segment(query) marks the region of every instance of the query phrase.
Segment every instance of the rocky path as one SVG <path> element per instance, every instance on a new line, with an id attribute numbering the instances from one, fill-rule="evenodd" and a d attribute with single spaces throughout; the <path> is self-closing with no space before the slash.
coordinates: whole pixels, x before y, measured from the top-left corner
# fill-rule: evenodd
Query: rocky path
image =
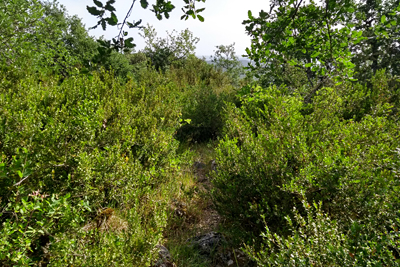
<path id="1" fill-rule="evenodd" d="M 214 208 L 210 199 L 208 193 L 212 186 L 211 181 L 212 177 L 217 171 L 217 164 L 214 159 L 207 162 L 195 161 L 191 167 L 190 170 L 194 182 L 191 188 L 198 197 L 192 197 L 188 204 L 177 200 L 172 204 L 173 214 L 174 218 L 179 220 L 176 226 L 178 229 L 172 239 L 181 239 L 179 247 L 182 255 L 180 260 L 175 259 L 179 254 L 173 256 L 174 252 L 168 250 L 168 244 L 158 247 L 160 260 L 152 267 L 244 267 L 249 266 L 247 258 L 241 250 L 229 247 L 229 244 L 220 227 L 223 223 L 223 219 Z M 171 236 L 166 236 L 167 241 Z"/>

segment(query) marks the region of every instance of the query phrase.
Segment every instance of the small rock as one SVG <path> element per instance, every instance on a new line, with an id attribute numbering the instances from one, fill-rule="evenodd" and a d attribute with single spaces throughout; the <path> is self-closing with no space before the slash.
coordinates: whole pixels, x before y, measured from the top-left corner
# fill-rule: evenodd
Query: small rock
<path id="1" fill-rule="evenodd" d="M 173 200 L 174 212 L 174 216 L 177 217 L 186 217 L 187 213 L 187 205 L 185 203 L 177 201 L 178 200 Z"/>
<path id="2" fill-rule="evenodd" d="M 191 243 L 190 244 L 199 250 L 199 254 L 207 257 L 211 257 L 214 251 L 215 252 L 225 241 L 225 239 L 222 234 L 214 232 L 211 232 L 204 235 L 197 236 L 189 239 L 186 241 Z"/>
<path id="3" fill-rule="evenodd" d="M 175 267 L 175 265 L 176 264 L 172 263 L 172 257 L 170 253 L 166 247 L 162 245 L 157 245 L 156 247 L 158 250 L 159 258 L 156 263 L 151 266 L 154 267 Z"/>
<path id="4" fill-rule="evenodd" d="M 193 167 L 197 170 L 205 169 L 206 167 L 206 165 L 204 163 L 195 161 L 193 166 L 195 166 Z"/>
<path id="5" fill-rule="evenodd" d="M 217 168 L 217 164 L 215 159 L 214 159 L 212 160 L 211 160 L 209 164 L 210 166 L 211 171 L 215 171 L 214 172 L 218 173 Z"/>

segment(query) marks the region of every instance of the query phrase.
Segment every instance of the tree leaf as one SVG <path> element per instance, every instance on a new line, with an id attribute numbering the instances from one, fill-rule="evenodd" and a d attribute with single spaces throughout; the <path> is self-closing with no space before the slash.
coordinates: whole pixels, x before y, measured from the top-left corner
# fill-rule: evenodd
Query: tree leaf
<path id="1" fill-rule="evenodd" d="M 98 16 L 102 14 L 102 11 L 97 9 L 96 7 L 90 7 L 88 6 L 86 7 L 88 11 L 91 15 Z"/>
<path id="2" fill-rule="evenodd" d="M 146 9 L 148 6 L 149 5 L 147 0 L 142 0 L 140 1 L 142 8 Z"/>
<path id="3" fill-rule="evenodd" d="M 96 5 L 97 6 L 101 8 L 103 7 L 103 5 L 100 1 L 96 0 L 93 0 L 93 1 Z"/>
<path id="4" fill-rule="evenodd" d="M 136 45 L 131 42 L 133 42 L 133 38 L 131 37 L 125 40 L 125 47 L 130 48 L 134 48 Z"/>
<path id="5" fill-rule="evenodd" d="M 383 25 L 386 21 L 386 17 L 384 14 L 381 18 L 381 22 Z"/>
<path id="6" fill-rule="evenodd" d="M 204 22 L 204 18 L 200 15 L 197 15 L 197 18 L 202 22 Z"/>
<path id="7" fill-rule="evenodd" d="M 108 20 L 107 21 L 109 25 L 113 26 L 117 25 L 118 21 L 117 17 L 116 17 L 115 13 L 111 13 L 111 17 L 106 19 Z"/>
<path id="8" fill-rule="evenodd" d="M 111 12 L 116 11 L 116 10 L 112 5 L 107 3 L 105 7 L 105 9 Z"/>

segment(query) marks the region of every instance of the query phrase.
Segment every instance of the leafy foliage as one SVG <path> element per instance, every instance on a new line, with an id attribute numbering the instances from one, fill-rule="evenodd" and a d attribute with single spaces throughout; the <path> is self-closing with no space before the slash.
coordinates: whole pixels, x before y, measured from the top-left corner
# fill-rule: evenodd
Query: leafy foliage
<path id="1" fill-rule="evenodd" d="M 180 36 L 170 36 L 179 62 L 161 72 L 148 65 L 148 58 L 144 52 L 123 54 L 113 51 L 105 56 L 100 51 L 103 47 L 90 38 L 78 18 L 68 17 L 64 9 L 53 3 L 42 4 L 34 1 L 25 2 L 9 1 L 0 14 L 7 19 L 13 7 L 28 10 L 19 18 L 23 24 L 29 13 L 37 12 L 38 22 L 33 21 L 20 31 L 12 32 L 13 24 L 7 24 L 7 20 L 2 20 L 5 30 L 15 42 L 15 47 L 4 51 L 5 59 L 1 66 L 0 95 L 0 169 L 0 265 L 5 266 L 46 265 L 107 266 L 111 263 L 117 266 L 150 266 L 157 255 L 155 248 L 163 238 L 163 231 L 167 223 L 168 204 L 177 187 L 175 177 L 180 171 L 181 156 L 177 154 L 179 143 L 175 138 L 184 110 L 193 110 L 193 106 L 181 103 L 193 93 L 190 88 L 200 88 L 205 95 L 224 90 L 226 76 L 191 54 L 196 40 L 188 30 Z M 214 105 L 222 102 L 217 100 L 209 104 L 209 108 L 215 110 Z M 95 60 L 103 55 L 103 61 Z M 33 50 L 23 50 L 23 46 Z M 30 63 L 34 67 L 26 68 Z"/>
<path id="2" fill-rule="evenodd" d="M 183 186 L 175 179 L 182 174 L 187 144 L 219 140 L 214 163 L 211 195 L 218 210 L 236 235 L 230 238 L 244 244 L 249 256 L 261 266 L 345 266 L 399 266 L 399 175 L 400 171 L 399 116 L 400 107 L 397 47 L 398 1 L 324 1 L 320 3 L 297 1 L 273 1 L 270 12 L 261 11 L 257 19 L 249 12 L 246 29 L 253 39 L 247 55 L 254 61 L 249 67 L 258 78 L 238 90 L 240 70 L 232 45 L 218 47 L 214 59 L 218 69 L 193 55 L 198 39 L 188 30 L 169 33 L 166 39 L 158 38 L 153 27 L 142 28 L 147 47 L 143 51 L 133 52 L 133 42 L 122 27 L 140 28 L 140 22 L 119 22 L 115 15 L 114 0 L 105 2 L 94 0 L 95 7 L 87 7 L 99 20 L 98 26 L 120 26 L 120 36 L 111 40 L 92 40 L 77 17 L 69 17 L 59 4 L 34 1 L 7 0 L 0 3 L 0 56 L 0 266 L 46 265 L 59 266 L 151 266 L 157 256 L 155 246 L 163 241 L 172 199 Z M 167 18 L 174 7 L 170 1 L 156 1 L 152 8 L 158 18 Z M 204 20 L 195 4 L 202 1 L 185 1 L 183 20 L 191 17 Z M 141 6 L 148 9 L 150 2 L 143 0 Z M 192 196 L 195 189 L 186 192 Z"/>
<path id="3" fill-rule="evenodd" d="M 216 47 L 217 49 L 214 56 L 211 59 L 212 62 L 216 67 L 226 71 L 232 82 L 235 87 L 238 87 L 240 78 L 244 75 L 244 69 L 239 60 L 235 54 L 235 50 L 234 43 L 230 45 L 221 45 Z"/>
<path id="4" fill-rule="evenodd" d="M 187 29 L 177 34 L 175 30 L 168 34 L 167 38 L 158 38 L 155 29 L 151 25 L 147 25 L 147 27 L 143 28 L 143 33 L 139 34 L 145 39 L 146 46 L 143 50 L 143 52 L 150 60 L 152 65 L 158 70 L 165 71 L 167 67 L 173 64 L 178 64 L 191 55 L 193 55 L 196 48 L 196 44 L 199 42 L 199 38 L 193 36 L 193 33 Z"/>
<path id="5" fill-rule="evenodd" d="M 365 83 L 379 70 L 384 68 L 392 75 L 399 75 L 399 47 L 398 43 L 399 37 L 399 22 L 400 1 L 367 1 L 358 3 L 355 15 L 352 20 L 356 29 L 362 30 L 364 39 L 361 42 L 351 47 L 351 49 L 354 56 L 352 60 L 356 67 L 357 72 L 356 77 L 361 81 Z"/>
<path id="6" fill-rule="evenodd" d="M 290 236 L 281 236 L 271 233 L 267 226 L 266 232 L 261 235 L 265 241 L 265 245 L 261 251 L 257 253 L 250 247 L 246 248 L 249 255 L 256 260 L 259 266 L 277 266 L 281 265 L 290 266 L 308 266 L 312 265 L 321 266 L 376 266 L 383 265 L 398 266 L 399 262 L 393 254 L 393 250 L 398 253 L 399 242 L 398 233 L 398 227 L 399 221 L 394 221 L 387 232 L 383 233 L 378 233 L 372 228 L 362 227 L 355 222 L 346 234 L 341 231 L 336 221 L 332 221 L 322 210 L 322 204 L 318 205 L 314 204 L 313 207 L 304 201 L 303 206 L 307 215 L 303 217 L 297 210 L 294 210 L 294 222 L 290 217 L 286 217 L 292 233 Z"/>
<path id="7" fill-rule="evenodd" d="M 322 7 L 311 1 L 308 5 L 301 1 L 279 1 L 279 7 L 275 8 L 276 2 L 272 3 L 270 12 L 261 11 L 258 18 L 254 17 L 249 10 L 249 20 L 245 21 L 247 33 L 252 37 L 252 44 L 251 49 L 247 49 L 248 56 L 255 62 L 255 68 L 259 68 L 262 64 L 266 64 L 268 68 L 272 68 L 272 72 L 282 64 L 289 64 L 305 71 L 312 87 L 316 76 L 324 77 L 328 76 L 337 79 L 345 77 L 352 78 L 352 71 L 351 54 L 349 50 L 351 44 L 359 42 L 362 33 L 353 29 L 345 21 L 345 15 L 354 9 L 351 1 L 324 1 Z M 271 65 L 266 61 L 273 58 Z"/>
<path id="8" fill-rule="evenodd" d="M 100 0 L 93 0 L 95 6 L 87 7 L 88 12 L 99 19 L 96 25 L 91 28 L 96 28 L 101 24 L 102 29 L 106 30 L 107 25 L 119 27 L 119 32 L 116 37 L 109 41 L 102 43 L 104 54 L 109 54 L 111 50 L 119 51 L 123 50 L 125 51 L 135 47 L 132 37 L 126 38 L 129 33 L 123 29 L 126 24 L 130 28 L 144 28 L 140 25 L 142 20 L 135 21 L 131 22 L 127 21 L 130 16 L 136 0 L 133 0 L 131 5 L 122 23 L 118 19 L 115 13 L 116 10 L 114 6 L 116 0 L 108 0 L 105 5 Z M 163 16 L 167 19 L 169 18 L 170 14 L 175 7 L 171 1 L 161 0 L 157 0 L 155 4 L 153 4 L 151 10 L 159 20 L 163 20 Z M 199 13 L 203 12 L 205 8 L 196 9 L 196 2 L 205 2 L 205 0 L 184 0 L 185 5 L 182 9 L 184 15 L 180 18 L 186 20 L 190 17 L 196 18 L 203 22 L 204 22 L 204 18 Z M 149 6 L 149 2 L 146 0 L 141 0 L 140 3 L 141 7 L 145 9 Z M 108 12 L 110 13 L 109 17 L 106 17 Z"/>
<path id="9" fill-rule="evenodd" d="M 284 238 L 292 231 L 295 239 L 287 239 L 278 250 L 280 254 L 270 249 L 273 242 L 272 235 L 268 234 L 269 249 L 256 256 L 264 265 L 272 264 L 272 259 L 278 260 L 272 265 L 290 263 L 294 258 L 280 261 L 277 257 L 284 257 L 285 251 L 291 251 L 290 245 L 300 254 L 301 246 L 297 247 L 297 238 L 302 242 L 311 242 L 313 237 L 297 237 L 296 224 L 292 227 L 284 222 L 293 216 L 292 211 L 295 207 L 303 215 L 306 211 L 301 204 L 303 195 L 308 203 L 323 203 L 321 209 L 333 220 L 337 221 L 337 227 L 345 236 L 356 223 L 362 228 L 359 233 L 366 242 L 375 242 L 375 237 L 383 236 L 398 216 L 399 207 L 396 196 L 399 186 L 393 164 L 396 160 L 396 150 L 399 146 L 398 138 L 397 104 L 391 102 L 390 97 L 377 97 L 387 96 L 394 92 L 398 93 L 398 84 L 391 89 L 382 74 L 376 74 L 372 91 L 357 85 L 347 84 L 341 87 L 321 89 L 315 97 L 309 112 L 304 112 L 303 98 L 297 94 L 288 94 L 286 90 L 273 87 L 268 88 L 254 87 L 240 92 L 241 105 L 240 109 L 230 106 L 226 129 L 226 136 L 217 149 L 217 159 L 219 170 L 213 183 L 215 187 L 213 194 L 218 210 L 232 223 L 233 227 L 240 230 L 243 238 L 249 241 L 258 236 L 262 230 L 264 222 L 268 225 L 268 231 Z M 393 236 L 393 240 L 382 245 L 389 261 L 393 260 L 396 252 L 391 252 L 390 242 L 398 242 L 397 236 Z M 349 108 L 360 113 L 352 114 L 357 120 L 348 117 Z M 355 108 L 363 103 L 369 102 L 367 109 Z M 324 244 L 330 244 L 335 240 L 327 238 Z M 308 263 L 312 256 L 304 258 L 304 265 Z M 368 261 L 367 257 L 360 255 L 360 261 Z M 299 264 L 303 258 L 293 256 Z M 340 242 L 336 244 L 333 248 L 341 248 Z M 320 254 L 314 248 L 311 253 Z M 324 265 L 324 261 L 315 261 L 319 264 Z M 349 235 L 347 240 L 355 240 Z M 324 231 L 331 231 L 324 227 Z"/>

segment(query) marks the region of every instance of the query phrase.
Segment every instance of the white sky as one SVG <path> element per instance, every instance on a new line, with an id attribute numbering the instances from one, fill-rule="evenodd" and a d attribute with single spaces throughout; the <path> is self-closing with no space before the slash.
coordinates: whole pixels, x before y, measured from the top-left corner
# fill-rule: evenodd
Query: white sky
<path id="1" fill-rule="evenodd" d="M 196 56 L 206 56 L 213 55 L 217 45 L 228 45 L 234 43 L 236 52 L 239 57 L 245 53 L 245 48 L 250 45 L 250 37 L 245 34 L 245 28 L 242 24 L 243 20 L 247 19 L 247 13 L 250 9 L 255 16 L 262 9 L 269 10 L 269 0 L 206 0 L 206 3 L 197 3 L 196 8 L 206 7 L 206 9 L 201 14 L 205 19 L 204 23 L 190 18 L 186 21 L 179 20 L 183 13 L 181 9 L 184 3 L 183 0 L 171 0 L 176 7 L 171 14 L 170 18 L 159 21 L 149 9 L 156 0 L 149 0 L 149 7 L 145 10 L 140 7 L 140 0 L 137 0 L 128 21 L 143 19 L 142 25 L 150 24 L 154 26 L 157 32 L 159 37 L 166 37 L 166 31 L 170 32 L 174 29 L 179 32 L 187 28 L 192 32 L 194 36 L 200 38 L 196 51 Z M 69 15 L 78 15 L 86 26 L 87 28 L 95 25 L 97 21 L 95 17 L 89 14 L 86 9 L 86 5 L 94 6 L 93 0 L 58 0 L 60 4 L 64 5 L 67 9 Z M 115 6 L 117 10 L 117 15 L 120 23 L 122 21 L 133 0 L 116 0 Z M 102 35 L 109 39 L 115 37 L 119 32 L 116 27 L 109 27 L 105 32 L 99 27 L 98 29 L 89 31 L 90 35 L 98 37 Z M 137 33 L 138 29 L 128 29 L 129 36 L 133 37 L 134 41 L 137 45 L 136 50 L 141 50 L 144 46 L 143 40 Z M 104 4 L 106 0 L 100 0 Z"/>

